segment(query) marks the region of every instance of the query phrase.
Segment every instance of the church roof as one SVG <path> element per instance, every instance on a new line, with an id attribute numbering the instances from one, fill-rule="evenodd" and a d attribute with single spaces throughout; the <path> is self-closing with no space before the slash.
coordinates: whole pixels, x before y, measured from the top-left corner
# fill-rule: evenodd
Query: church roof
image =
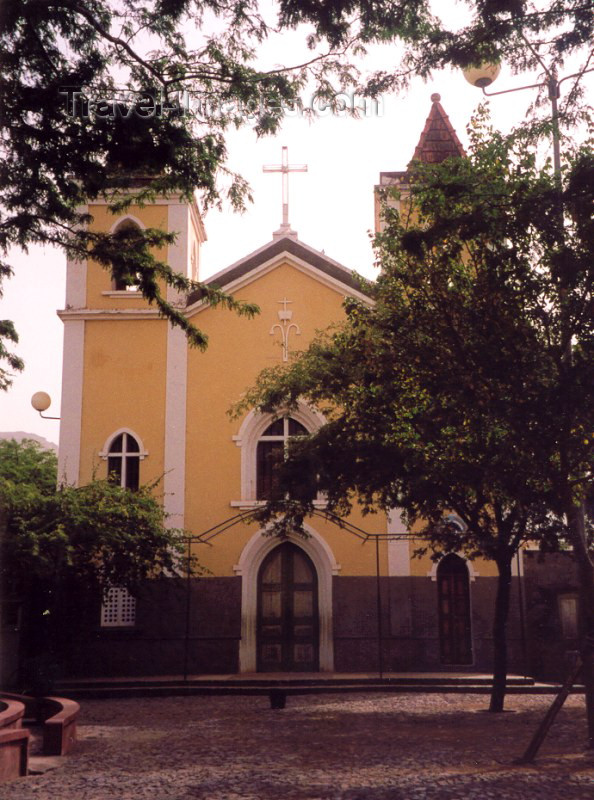
<path id="1" fill-rule="evenodd" d="M 465 151 L 451 123 L 440 102 L 440 94 L 431 94 L 432 107 L 413 155 L 413 161 L 420 161 L 424 163 L 438 163 L 452 156 L 464 157 Z"/>
<path id="2" fill-rule="evenodd" d="M 207 286 L 226 289 L 239 281 L 245 280 L 250 273 L 255 272 L 261 267 L 285 254 L 292 256 L 333 281 L 343 285 L 346 290 L 364 295 L 369 295 L 355 273 L 322 253 L 292 237 L 285 237 L 276 239 L 211 277 L 206 282 Z M 188 296 L 187 305 L 189 306 L 201 299 L 200 289 Z"/>
<path id="3" fill-rule="evenodd" d="M 451 123 L 440 102 L 441 98 L 439 94 L 431 94 L 432 106 L 407 171 L 389 171 L 380 173 L 380 187 L 397 183 L 408 183 L 411 178 L 411 168 L 414 161 L 420 161 L 424 163 L 439 163 L 449 157 L 465 157 L 465 151 Z"/>

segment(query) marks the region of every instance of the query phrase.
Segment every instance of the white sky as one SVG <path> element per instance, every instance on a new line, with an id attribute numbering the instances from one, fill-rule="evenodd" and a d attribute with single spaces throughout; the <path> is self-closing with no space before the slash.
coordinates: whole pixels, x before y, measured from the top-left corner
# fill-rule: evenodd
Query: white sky
<path id="1" fill-rule="evenodd" d="M 241 173 L 252 186 L 254 202 L 243 216 L 229 210 L 207 212 L 205 219 L 208 241 L 203 247 L 200 279 L 204 279 L 267 243 L 281 222 L 281 175 L 262 174 L 262 165 L 280 163 L 282 145 L 288 145 L 290 163 L 308 163 L 309 173 L 290 175 L 290 222 L 301 240 L 347 266 L 369 276 L 374 276 L 374 260 L 369 238 L 373 225 L 373 189 L 381 172 L 406 169 L 431 107 L 430 94 L 440 92 L 441 102 L 463 144 L 467 141 L 465 128 L 482 95 L 459 74 L 449 71 L 436 74 L 430 83 L 415 81 L 406 94 L 383 96 L 383 114 L 351 119 L 344 117 L 318 116 L 313 123 L 303 118 L 287 118 L 279 135 L 258 140 L 251 130 L 232 131 L 228 137 L 229 167 Z M 62 359 L 62 324 L 55 311 L 65 306 L 65 257 L 60 251 L 33 247 L 28 254 L 14 251 L 12 259 L 16 275 L 4 284 L 4 297 L 0 302 L 0 317 L 14 320 L 20 339 L 16 352 L 27 362 L 24 372 L 16 376 L 8 393 L 0 393 L 0 431 L 28 431 L 58 442 L 59 422 L 42 419 L 29 403 L 34 391 L 47 391 L 54 401 L 46 414 L 59 415 Z M 529 90 L 491 99 L 493 123 L 505 131 L 522 121 L 533 95 Z M 504 66 L 494 90 L 532 83 L 535 76 L 515 76 Z M 387 49 L 370 57 L 372 68 L 386 60 Z M 284 62 L 289 62 L 286 36 L 280 51 Z"/>

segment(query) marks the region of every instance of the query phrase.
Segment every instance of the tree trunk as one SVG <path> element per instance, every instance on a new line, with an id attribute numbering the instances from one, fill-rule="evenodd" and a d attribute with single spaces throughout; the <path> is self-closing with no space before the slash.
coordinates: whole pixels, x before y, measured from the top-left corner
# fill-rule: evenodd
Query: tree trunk
<path id="1" fill-rule="evenodd" d="M 581 655 L 583 664 L 582 675 L 585 687 L 588 730 L 588 741 L 589 747 L 594 747 L 594 564 L 588 550 L 585 528 L 585 518 L 584 505 L 576 506 L 571 502 L 567 515 L 570 537 L 577 565 L 580 587 L 579 598 L 581 630 Z"/>
<path id="2" fill-rule="evenodd" d="M 493 645 L 494 649 L 493 670 L 493 680 L 489 712 L 503 712 L 507 678 L 507 624 L 510 604 L 511 586 L 511 557 L 497 562 L 499 575 L 498 579 L 493 628 Z"/>

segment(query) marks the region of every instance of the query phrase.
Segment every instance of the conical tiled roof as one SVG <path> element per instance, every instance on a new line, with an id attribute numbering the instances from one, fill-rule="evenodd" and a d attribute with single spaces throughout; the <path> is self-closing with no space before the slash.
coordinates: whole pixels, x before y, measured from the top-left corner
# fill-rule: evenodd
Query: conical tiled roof
<path id="1" fill-rule="evenodd" d="M 439 94 L 431 94 L 432 107 L 413 155 L 413 160 L 429 163 L 438 163 L 451 156 L 465 156 L 465 151 L 440 102 L 441 98 Z"/>

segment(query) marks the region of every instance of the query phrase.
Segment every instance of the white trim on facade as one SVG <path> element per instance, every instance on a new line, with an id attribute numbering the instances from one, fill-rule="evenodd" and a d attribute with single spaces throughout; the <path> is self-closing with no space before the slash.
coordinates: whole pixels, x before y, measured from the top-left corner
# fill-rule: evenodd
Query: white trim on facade
<path id="1" fill-rule="evenodd" d="M 170 527 L 184 528 L 185 515 L 185 477 L 187 409 L 187 341 L 185 333 L 179 328 L 168 323 L 167 336 L 167 356 L 165 396 L 164 467 L 164 509 L 166 513 L 166 524 Z M 177 240 L 168 246 L 168 263 L 174 271 L 187 276 L 190 268 L 189 247 L 189 224 L 190 218 L 187 205 L 171 205 L 168 214 L 168 230 L 178 232 Z M 167 288 L 167 301 L 173 304 L 180 303 L 182 296 L 171 287 Z"/>
<path id="2" fill-rule="evenodd" d="M 261 500 L 241 500 L 237 501 L 230 501 L 230 507 L 242 509 L 251 509 L 265 506 L 267 501 Z M 321 499 L 315 499 L 312 504 L 315 508 L 327 508 L 327 500 Z"/>
<path id="3" fill-rule="evenodd" d="M 235 574 L 242 577 L 241 636 L 239 651 L 239 668 L 241 673 L 255 672 L 257 667 L 257 614 L 258 572 L 263 561 L 274 548 L 282 543 L 278 538 L 265 535 L 262 530 L 253 535 L 242 551 L 239 562 L 234 568 Z M 332 672 L 334 668 L 332 595 L 332 576 L 340 573 L 340 567 L 327 543 L 310 525 L 303 526 L 310 537 L 304 538 L 296 534 L 290 534 L 283 541 L 289 541 L 302 548 L 312 561 L 317 573 L 318 585 L 319 631 L 319 657 L 320 671 Z"/>
<path id="4" fill-rule="evenodd" d="M 112 234 L 116 231 L 119 226 L 126 222 L 131 222 L 142 230 L 146 230 L 146 226 L 139 218 L 134 215 L 126 213 L 118 218 L 111 227 L 109 233 Z"/>
<path id="5" fill-rule="evenodd" d="M 163 321 L 157 309 L 142 308 L 138 309 L 127 309 L 91 309 L 71 310 L 69 309 L 57 311 L 57 315 L 64 321 L 71 320 L 110 320 L 149 319 Z M 143 299 L 140 294 L 136 293 L 129 295 L 133 298 L 139 300 Z M 118 295 L 124 295 L 124 292 L 118 292 Z"/>
<path id="6" fill-rule="evenodd" d="M 231 294 L 248 285 L 279 266 L 286 263 L 331 289 L 339 293 L 342 297 L 349 295 L 360 300 L 370 307 L 374 302 L 366 295 L 317 269 L 293 254 L 283 251 L 268 261 L 260 265 L 239 278 L 224 286 L 224 291 Z M 187 307 L 187 315 L 199 313 L 210 307 L 208 301 L 200 300 Z M 216 275 L 208 279 L 208 283 L 216 283 Z M 230 271 L 232 267 L 228 267 L 224 272 Z"/>
<path id="7" fill-rule="evenodd" d="M 68 258 L 67 263 L 66 296 L 66 307 L 73 309 L 85 308 L 86 304 L 87 282 L 87 261 L 81 261 Z"/>
<path id="8" fill-rule="evenodd" d="M 105 291 L 101 291 L 101 295 L 112 298 L 123 299 L 133 299 L 138 300 L 139 298 L 144 300 L 138 288 L 134 287 L 129 289 L 122 290 L 118 290 L 114 289 Z"/>
<path id="9" fill-rule="evenodd" d="M 511 573 L 513 577 L 524 577 L 524 549 L 522 548 L 517 551 L 517 552 L 512 561 L 511 568 Z"/>
<path id="10" fill-rule="evenodd" d="M 66 286 L 66 296 L 65 300 L 66 308 L 82 308 L 86 307 L 87 277 L 88 263 L 86 259 L 81 261 L 73 258 L 67 257 L 67 263 Z M 77 208 L 77 213 L 84 214 L 88 212 L 88 206 L 84 205 Z"/>
<path id="11" fill-rule="evenodd" d="M 256 458 L 256 450 L 258 442 L 264 431 L 273 420 L 285 414 L 279 413 L 275 415 L 262 413 L 253 408 L 244 419 L 237 434 L 232 437 L 237 446 L 241 448 L 241 501 L 233 501 L 236 506 L 239 502 L 251 505 L 257 503 L 256 497 L 257 481 Z M 310 432 L 322 426 L 325 422 L 324 415 L 300 402 L 297 408 L 285 413 L 300 423 Z"/>
<path id="12" fill-rule="evenodd" d="M 58 453 L 58 482 L 70 485 L 77 485 L 79 477 L 82 412 L 82 400 L 84 369 L 84 347 L 85 325 L 83 320 L 64 320 L 64 336 L 59 448 Z"/>
<path id="13" fill-rule="evenodd" d="M 474 582 L 477 577 L 480 577 L 480 573 L 476 571 L 473 565 L 473 562 L 468 559 L 462 552 L 455 552 L 454 554 L 461 558 L 466 564 L 468 571 L 470 582 Z M 427 573 L 427 577 L 430 577 L 433 582 L 437 581 L 437 570 L 442 559 L 440 557 L 439 561 L 434 562 L 432 568 Z M 444 557 L 451 554 L 448 553 L 443 556 Z"/>
<path id="14" fill-rule="evenodd" d="M 410 543 L 408 539 L 388 539 L 388 576 L 410 576 L 411 572 L 410 565 Z M 400 510 L 397 508 L 392 508 L 387 516 L 387 534 L 404 534 L 408 533 L 406 526 L 402 519 Z"/>
<path id="15" fill-rule="evenodd" d="M 97 455 L 106 461 L 110 453 L 111 443 L 120 435 L 125 433 L 135 439 L 139 447 L 139 453 L 131 453 L 131 455 L 137 455 L 142 460 L 149 455 L 148 451 L 145 448 L 141 438 L 136 432 L 131 429 L 126 427 L 122 427 L 109 435 L 105 441 L 102 449 Z"/>

